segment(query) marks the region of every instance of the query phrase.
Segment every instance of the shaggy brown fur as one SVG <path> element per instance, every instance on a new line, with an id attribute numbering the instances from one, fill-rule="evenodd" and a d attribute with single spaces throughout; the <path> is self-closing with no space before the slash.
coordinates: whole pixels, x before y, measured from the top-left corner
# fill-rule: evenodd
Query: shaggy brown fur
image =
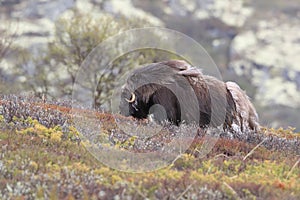
<path id="1" fill-rule="evenodd" d="M 249 98 L 244 91 L 242 91 L 240 87 L 234 82 L 226 82 L 227 89 L 228 89 L 232 96 L 236 105 L 237 115 L 234 119 L 235 121 L 234 123 L 238 125 L 242 131 L 244 131 L 248 129 L 253 130 L 258 130 L 259 128 L 258 120 L 258 116 L 256 111 Z"/>
<path id="2" fill-rule="evenodd" d="M 203 75 L 200 70 L 181 60 L 173 60 L 149 64 L 134 71 L 128 79 L 122 93 L 122 100 L 120 105 L 121 113 L 125 115 L 130 115 L 139 119 L 146 118 L 150 113 L 151 107 L 156 104 L 160 105 L 165 108 L 166 120 L 170 121 L 178 125 L 182 121 L 198 121 L 200 127 L 204 127 L 211 126 L 216 127 L 222 125 L 224 129 L 229 129 L 237 131 L 257 130 L 258 126 L 258 118 L 254 107 L 245 93 L 240 88 L 237 84 L 230 82 L 225 83 L 211 76 Z M 133 99 L 134 101 L 128 103 L 128 99 Z"/>

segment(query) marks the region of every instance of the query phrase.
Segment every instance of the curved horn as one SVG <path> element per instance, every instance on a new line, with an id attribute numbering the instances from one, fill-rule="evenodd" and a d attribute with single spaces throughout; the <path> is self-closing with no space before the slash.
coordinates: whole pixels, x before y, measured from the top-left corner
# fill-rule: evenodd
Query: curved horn
<path id="1" fill-rule="evenodd" d="M 135 101 L 136 97 L 137 96 L 133 93 L 131 93 L 131 98 L 129 101 L 126 97 L 125 100 L 129 103 L 133 103 Z"/>
<path id="2" fill-rule="evenodd" d="M 176 73 L 184 76 L 189 76 L 196 77 L 200 75 L 202 75 L 202 74 L 201 70 L 195 67 L 191 67 L 191 68 L 181 71 L 180 71 Z"/>

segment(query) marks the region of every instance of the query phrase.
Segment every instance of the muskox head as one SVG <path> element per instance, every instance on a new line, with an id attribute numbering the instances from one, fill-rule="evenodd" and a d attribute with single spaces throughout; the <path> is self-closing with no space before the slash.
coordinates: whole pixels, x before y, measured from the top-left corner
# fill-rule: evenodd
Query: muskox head
<path id="1" fill-rule="evenodd" d="M 147 118 L 151 114 L 157 121 L 162 121 L 166 120 L 177 125 L 183 121 L 198 121 L 199 116 L 199 112 L 192 112 L 198 110 L 198 100 L 188 80 L 177 72 L 180 70 L 186 69 L 191 66 L 183 61 L 169 61 L 167 62 L 153 63 L 142 67 L 134 71 L 129 77 L 122 91 L 120 107 L 121 113 L 126 116 L 132 116 L 139 119 Z"/>
<path id="2" fill-rule="evenodd" d="M 235 123 L 243 132 L 243 129 L 254 129 L 257 124 L 257 115 L 254 108 L 246 95 L 238 87 L 233 87 L 231 83 L 226 84 L 213 77 L 204 75 L 199 69 L 193 67 L 184 61 L 178 60 L 171 60 L 162 62 L 149 64 L 135 70 L 129 77 L 122 91 L 120 107 L 121 113 L 126 116 L 132 116 L 139 119 L 147 118 L 149 114 L 154 115 L 154 118 L 159 121 L 166 120 L 178 125 L 183 121 L 188 122 L 197 122 L 200 127 L 215 126 L 223 125 L 224 129 L 230 129 Z M 244 117 L 243 112 L 249 113 L 246 119 L 239 119 Z"/>

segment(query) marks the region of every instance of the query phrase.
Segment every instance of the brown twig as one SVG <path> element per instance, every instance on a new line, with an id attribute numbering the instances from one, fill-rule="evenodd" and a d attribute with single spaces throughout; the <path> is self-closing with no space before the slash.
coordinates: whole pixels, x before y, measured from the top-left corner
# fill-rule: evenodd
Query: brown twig
<path id="1" fill-rule="evenodd" d="M 249 156 L 253 154 L 255 150 L 265 142 L 267 138 L 264 138 L 261 142 L 250 151 L 243 159 L 244 162 Z"/>
<path id="2" fill-rule="evenodd" d="M 288 179 L 291 174 L 295 168 L 300 162 L 300 157 L 293 166 L 289 172 L 286 177 Z"/>
<path id="3" fill-rule="evenodd" d="M 193 185 L 194 184 L 190 184 L 180 195 L 176 198 L 178 200 L 182 198 L 184 194 L 188 192 L 188 190 L 190 190 Z"/>
<path id="4" fill-rule="evenodd" d="M 233 194 L 236 198 L 237 199 L 241 199 L 237 193 L 230 185 L 225 182 L 222 183 L 233 193 Z"/>

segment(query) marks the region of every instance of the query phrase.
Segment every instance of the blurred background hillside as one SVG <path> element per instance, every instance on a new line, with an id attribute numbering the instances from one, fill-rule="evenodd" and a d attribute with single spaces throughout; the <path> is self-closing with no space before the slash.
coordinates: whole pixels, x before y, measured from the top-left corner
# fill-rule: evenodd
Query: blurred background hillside
<path id="1" fill-rule="evenodd" d="M 300 132 L 300 24 L 300 7 L 299 0 L 263 0 L 259 1 L 251 0 L 150 0 L 143 1 L 135 0 L 11 0 L 0 0 L 0 94 L 6 94 L 33 93 L 38 96 L 45 94 L 50 98 L 57 99 L 68 99 L 72 93 L 72 86 L 78 69 L 83 60 L 96 45 L 111 36 L 131 28 L 154 26 L 170 28 L 181 32 L 191 37 L 200 43 L 208 52 L 216 63 L 220 70 L 224 80 L 233 80 L 239 83 L 252 99 L 258 111 L 262 124 L 271 127 L 296 127 Z M 160 52 L 145 51 L 126 55 L 115 62 L 114 66 L 105 77 L 101 77 L 96 103 L 101 106 L 102 102 L 111 92 L 110 82 L 123 72 L 118 66 L 126 66 L 130 67 L 147 62 L 152 62 L 177 57 Z"/>

